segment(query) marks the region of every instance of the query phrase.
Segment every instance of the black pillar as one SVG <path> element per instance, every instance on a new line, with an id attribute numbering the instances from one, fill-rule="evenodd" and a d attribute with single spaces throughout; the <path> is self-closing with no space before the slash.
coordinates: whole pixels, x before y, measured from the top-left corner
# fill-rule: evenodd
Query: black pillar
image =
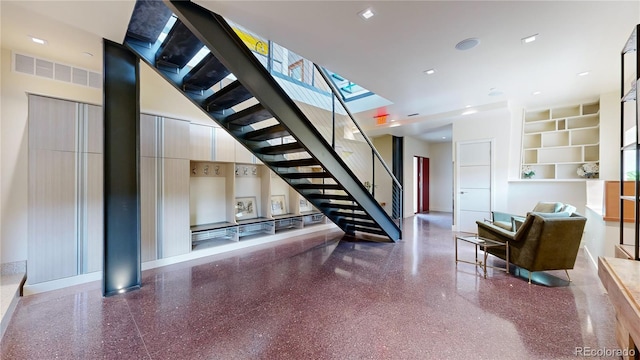
<path id="1" fill-rule="evenodd" d="M 392 136 L 392 170 L 393 174 L 396 178 L 400 184 L 400 185 L 404 187 L 403 180 L 403 137 Z M 396 219 L 397 218 L 401 217 L 402 211 L 401 207 L 402 203 L 400 200 L 401 195 L 399 189 L 396 184 L 394 184 L 392 204 L 392 218 Z"/>
<path id="2" fill-rule="evenodd" d="M 103 100 L 104 122 L 104 249 L 103 260 L 103 295 L 108 296 L 139 288 L 141 283 L 140 228 L 140 201 L 138 160 L 140 119 L 139 112 L 139 75 L 138 58 L 124 46 L 104 39 Z"/>

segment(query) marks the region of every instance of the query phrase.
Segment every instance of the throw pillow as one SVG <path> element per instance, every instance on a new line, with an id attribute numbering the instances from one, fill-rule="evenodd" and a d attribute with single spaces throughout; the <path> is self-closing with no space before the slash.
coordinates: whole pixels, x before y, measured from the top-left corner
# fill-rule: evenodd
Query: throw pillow
<path id="1" fill-rule="evenodd" d="M 565 205 L 559 202 L 540 202 L 534 207 L 533 212 L 548 213 L 553 213 L 561 211 L 559 210 Z"/>

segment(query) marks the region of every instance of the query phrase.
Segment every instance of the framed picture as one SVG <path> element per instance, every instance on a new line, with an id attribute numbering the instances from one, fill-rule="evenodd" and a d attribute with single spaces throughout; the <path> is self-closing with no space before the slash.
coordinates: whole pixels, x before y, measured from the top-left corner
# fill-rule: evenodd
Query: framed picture
<path id="1" fill-rule="evenodd" d="M 275 195 L 271 197 L 271 214 L 274 215 L 282 215 L 287 213 L 287 211 L 285 201 L 285 196 L 283 195 Z"/>
<path id="2" fill-rule="evenodd" d="M 257 217 L 256 201 L 256 197 L 237 197 L 236 200 L 235 211 L 236 215 L 235 216 L 237 220 L 250 219 Z"/>
<path id="3" fill-rule="evenodd" d="M 299 211 L 301 212 L 305 212 L 312 211 L 313 209 L 312 205 L 308 201 L 308 200 L 302 197 L 300 197 L 299 202 Z"/>

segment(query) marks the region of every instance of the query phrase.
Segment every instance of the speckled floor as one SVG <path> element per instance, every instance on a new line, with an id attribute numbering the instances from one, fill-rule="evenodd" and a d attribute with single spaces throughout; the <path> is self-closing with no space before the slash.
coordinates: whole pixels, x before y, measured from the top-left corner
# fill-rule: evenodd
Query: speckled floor
<path id="1" fill-rule="evenodd" d="M 404 241 L 396 244 L 339 241 L 342 233 L 330 233 L 156 269 L 144 272 L 142 290 L 103 299 L 97 283 L 27 297 L 21 300 L 1 345 L 1 359 L 377 359 L 575 359 L 576 348 L 615 349 L 614 312 L 594 269 L 582 253 L 579 257 L 570 284 L 564 280 L 564 272 L 554 272 L 535 277 L 538 282 L 548 282 L 559 286 L 529 285 L 523 277 L 490 270 L 486 280 L 471 264 L 455 264 L 450 214 L 435 213 L 413 217 L 405 222 Z M 460 256 L 473 257 L 473 246 L 460 243 Z"/>

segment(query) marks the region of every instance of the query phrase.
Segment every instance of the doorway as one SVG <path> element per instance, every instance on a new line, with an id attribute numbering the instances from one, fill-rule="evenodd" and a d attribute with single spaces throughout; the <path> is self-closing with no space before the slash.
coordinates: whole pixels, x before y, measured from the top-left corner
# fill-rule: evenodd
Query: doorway
<path id="1" fill-rule="evenodd" d="M 414 201 L 414 213 L 420 213 L 429 212 L 429 158 L 414 156 L 414 175 L 415 173 L 414 192 L 415 196 Z"/>
<path id="2" fill-rule="evenodd" d="M 458 231 L 472 232 L 476 232 L 477 228 L 475 222 L 479 220 L 489 219 L 491 215 L 493 191 L 493 157 L 492 152 L 493 146 L 493 140 L 481 140 L 479 141 L 458 142 L 457 147 L 457 159 L 456 164 L 457 182 L 457 222 L 456 227 Z"/>

